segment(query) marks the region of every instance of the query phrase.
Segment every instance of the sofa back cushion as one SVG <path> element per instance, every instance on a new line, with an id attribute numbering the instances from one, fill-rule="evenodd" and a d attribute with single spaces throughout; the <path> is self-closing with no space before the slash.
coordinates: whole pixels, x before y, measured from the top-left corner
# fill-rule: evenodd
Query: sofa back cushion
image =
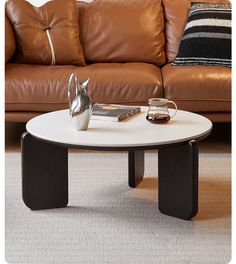
<path id="1" fill-rule="evenodd" d="M 143 62 L 152 63 L 157 65 L 161 65 L 165 63 L 164 42 L 164 23 L 163 12 L 160 0 L 96 0 L 90 3 L 78 3 L 80 15 L 80 24 L 81 40 L 86 61 L 91 63 L 98 62 Z"/>
<path id="2" fill-rule="evenodd" d="M 192 1 L 188 0 L 180 0 L 176 1 L 172 0 L 162 0 L 163 2 L 165 21 L 165 30 L 166 48 L 166 52 L 167 62 L 173 62 L 176 57 L 182 37 L 184 32 L 185 26 L 187 22 L 188 17 L 189 9 L 191 5 L 191 2 L 197 2 L 220 3 L 230 3 L 229 1 L 225 0 L 196 0 Z"/>
<path id="3" fill-rule="evenodd" d="M 16 43 L 17 47 L 14 61 L 19 63 L 40 64 L 72 64 L 84 66 L 85 64 L 84 58 L 79 38 L 78 13 L 75 0 L 56 0 L 50 1 L 40 7 L 36 7 L 24 0 L 8 0 L 6 3 L 6 11 L 14 29 Z"/>

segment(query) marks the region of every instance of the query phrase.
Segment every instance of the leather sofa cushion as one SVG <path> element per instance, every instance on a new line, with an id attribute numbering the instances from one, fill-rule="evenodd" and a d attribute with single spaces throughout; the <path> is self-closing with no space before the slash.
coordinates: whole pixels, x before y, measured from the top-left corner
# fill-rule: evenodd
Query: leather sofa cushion
<path id="1" fill-rule="evenodd" d="M 164 97 L 175 101 L 180 109 L 197 112 L 224 112 L 231 111 L 231 70 L 232 69 L 220 66 L 173 66 L 169 64 L 162 68 L 163 81 L 164 87 Z"/>
<path id="2" fill-rule="evenodd" d="M 5 62 L 7 62 L 13 55 L 15 51 L 15 41 L 13 32 L 12 27 L 9 20 L 7 16 L 5 14 Z"/>
<path id="3" fill-rule="evenodd" d="M 164 42 L 164 23 L 163 12 L 160 0 L 151 0 L 147 1 L 143 0 L 98 0 L 91 3 L 78 3 L 78 7 L 80 14 L 80 19 L 81 41 L 83 46 L 85 58 L 89 63 L 100 62 L 141 62 L 152 63 L 157 65 L 161 65 L 165 63 Z"/>
<path id="4" fill-rule="evenodd" d="M 91 79 L 88 89 L 90 95 L 93 103 L 97 102 L 131 104 L 147 104 L 148 99 L 152 97 L 163 97 L 161 70 L 156 66 L 151 64 L 139 63 L 126 63 L 122 64 L 116 63 L 102 64 L 93 64 L 86 67 L 64 66 L 53 66 L 14 64 L 6 64 L 6 90 L 5 95 L 6 111 L 40 111 L 45 112 L 59 109 L 68 108 L 67 89 L 67 85 L 70 74 L 73 72 L 77 73 L 80 80 L 90 77 Z"/>
<path id="5" fill-rule="evenodd" d="M 166 49 L 166 54 L 167 60 L 168 62 L 172 62 L 175 58 L 177 54 L 181 40 L 183 35 L 185 26 L 188 18 L 188 14 L 191 2 L 190 0 L 180 0 L 176 1 L 172 0 L 163 0 L 164 13 L 165 17 L 165 27 Z M 229 1 L 225 0 L 195 0 L 192 2 L 198 2 L 219 3 L 230 3 Z"/>
<path id="6" fill-rule="evenodd" d="M 8 0 L 6 4 L 6 10 L 9 18 L 14 28 L 17 47 L 16 57 L 14 61 L 19 63 L 40 64 L 44 64 L 48 65 L 53 64 L 72 64 L 85 66 L 84 58 L 80 42 L 78 20 L 78 12 L 75 0 L 52 0 L 40 7 L 35 7 L 25 0 Z M 55 53 L 55 63 L 52 59 Z"/>

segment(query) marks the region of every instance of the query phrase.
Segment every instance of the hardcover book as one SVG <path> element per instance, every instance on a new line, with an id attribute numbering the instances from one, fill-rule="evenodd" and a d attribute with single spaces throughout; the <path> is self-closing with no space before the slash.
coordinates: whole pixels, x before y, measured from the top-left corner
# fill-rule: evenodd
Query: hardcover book
<path id="1" fill-rule="evenodd" d="M 138 106 L 129 106 L 123 105 L 109 104 L 105 104 L 95 103 L 93 107 L 92 115 L 91 119 L 94 120 L 113 121 L 121 121 L 126 119 L 140 112 L 141 112 L 141 108 Z"/>

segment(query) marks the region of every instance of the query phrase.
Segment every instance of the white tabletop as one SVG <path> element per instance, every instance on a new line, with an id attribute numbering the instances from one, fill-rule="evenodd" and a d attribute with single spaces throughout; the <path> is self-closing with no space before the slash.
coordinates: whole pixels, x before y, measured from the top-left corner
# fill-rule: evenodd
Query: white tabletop
<path id="1" fill-rule="evenodd" d="M 43 114 L 32 119 L 27 123 L 26 128 L 29 133 L 35 137 L 49 141 L 77 146 L 100 147 L 146 147 L 183 142 L 201 137 L 207 134 L 211 131 L 212 125 L 211 121 L 204 117 L 193 113 L 179 110 L 174 118 L 167 123 L 163 124 L 153 124 L 147 121 L 146 118 L 147 107 L 142 107 L 142 112 L 130 118 L 120 122 L 103 121 L 93 120 L 90 121 L 88 130 L 84 131 L 76 131 L 72 126 L 68 109 Z"/>

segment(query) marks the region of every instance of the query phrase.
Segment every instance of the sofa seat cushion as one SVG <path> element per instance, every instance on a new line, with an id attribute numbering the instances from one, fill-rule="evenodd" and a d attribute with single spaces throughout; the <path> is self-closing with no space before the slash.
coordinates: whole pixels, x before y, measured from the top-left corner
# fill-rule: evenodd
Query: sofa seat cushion
<path id="1" fill-rule="evenodd" d="M 173 66 L 169 64 L 162 68 L 164 91 L 164 96 L 169 99 L 174 100 L 177 104 L 179 109 L 197 112 L 224 112 L 231 111 L 231 72 L 230 68 L 219 66 Z"/>
<path id="2" fill-rule="evenodd" d="M 67 89 L 67 85 L 70 74 L 73 72 L 77 73 L 80 80 L 90 77 L 91 79 L 88 89 L 90 95 L 93 103 L 97 102 L 131 104 L 147 104 L 148 99 L 152 97 L 161 97 L 163 94 L 161 70 L 157 67 L 151 64 L 139 63 L 126 63 L 122 64 L 116 63 L 108 64 L 94 64 L 84 67 L 77 67 L 72 65 L 68 66 L 53 66 L 35 65 L 13 64 L 6 64 L 6 90 L 5 95 L 6 101 L 6 111 L 40 111 L 45 112 L 59 109 L 68 108 Z"/>

